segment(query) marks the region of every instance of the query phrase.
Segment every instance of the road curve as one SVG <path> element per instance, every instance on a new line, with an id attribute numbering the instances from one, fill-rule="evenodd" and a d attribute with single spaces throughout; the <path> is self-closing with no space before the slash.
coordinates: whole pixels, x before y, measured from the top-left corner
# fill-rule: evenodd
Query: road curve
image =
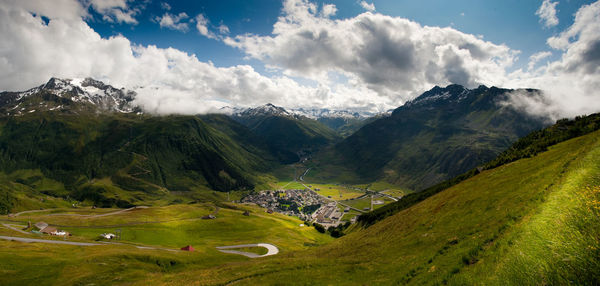
<path id="1" fill-rule="evenodd" d="M 102 244 L 95 243 L 75 242 L 65 241 L 49 240 L 37 239 L 18 237 L 4 236 L 0 236 L 0 239 L 30 243 L 40 243 L 61 244 L 71 245 L 86 246 L 91 246 L 100 245 Z"/>
<path id="2" fill-rule="evenodd" d="M 237 254 L 245 256 L 251 258 L 258 258 L 273 255 L 278 254 L 279 250 L 275 245 L 264 243 L 260 243 L 256 244 L 246 244 L 242 245 L 224 246 L 216 247 L 220 252 L 233 254 Z M 247 252 L 232 250 L 230 249 L 244 248 L 249 247 L 264 247 L 269 251 L 263 255 Z"/>

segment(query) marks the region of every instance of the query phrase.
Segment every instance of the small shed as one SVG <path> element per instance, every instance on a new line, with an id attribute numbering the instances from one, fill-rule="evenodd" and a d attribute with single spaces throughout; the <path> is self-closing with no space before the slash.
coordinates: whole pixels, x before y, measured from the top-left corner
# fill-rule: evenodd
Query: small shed
<path id="1" fill-rule="evenodd" d="M 215 219 L 216 217 L 214 215 L 210 214 L 206 216 L 201 217 L 203 218 L 201 219 Z"/>
<path id="2" fill-rule="evenodd" d="M 187 245 L 187 246 L 181 248 L 181 250 L 186 251 L 190 251 L 190 252 L 194 251 L 194 249 L 191 245 Z"/>

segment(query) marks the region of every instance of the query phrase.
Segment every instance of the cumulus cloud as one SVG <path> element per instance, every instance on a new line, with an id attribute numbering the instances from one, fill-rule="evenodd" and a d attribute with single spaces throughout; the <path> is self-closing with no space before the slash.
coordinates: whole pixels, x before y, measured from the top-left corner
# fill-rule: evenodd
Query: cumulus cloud
<path id="1" fill-rule="evenodd" d="M 531 72 L 518 71 L 510 75 L 512 86 L 525 86 L 544 89 L 544 99 L 533 99 L 523 100 L 516 96 L 512 99 L 515 106 L 520 106 L 525 110 L 536 110 L 542 113 L 546 110 L 546 115 L 554 119 L 592 113 L 600 111 L 600 67 L 600 1 L 591 4 L 582 6 L 575 15 L 574 23 L 559 35 L 549 38 L 547 42 L 553 48 L 563 52 L 560 59 L 549 63 L 542 68 Z"/>
<path id="2" fill-rule="evenodd" d="M 139 22 L 134 18 L 140 12 L 140 8 L 133 8 L 128 5 L 129 0 L 87 0 L 83 2 L 89 7 L 90 7 L 102 16 L 103 20 L 110 22 L 119 23 L 137 24 Z"/>
<path id="3" fill-rule="evenodd" d="M 557 12 L 556 7 L 559 3 L 558 1 L 554 2 L 551 2 L 551 0 L 544 0 L 541 5 L 538 9 L 535 14 L 540 17 L 540 23 L 544 23 L 542 24 L 547 28 L 552 27 L 558 25 L 559 21 L 556 15 Z"/>
<path id="4" fill-rule="evenodd" d="M 361 7 L 367 11 L 372 12 L 376 11 L 375 10 L 375 6 L 374 3 L 370 3 L 370 4 L 363 0 L 363 1 L 360 2 Z"/>
<path id="5" fill-rule="evenodd" d="M 517 88 L 530 87 L 544 90 L 533 96 L 515 92 L 506 103 L 528 112 L 553 119 L 600 111 L 600 67 L 600 2 L 582 6 L 576 14 L 574 24 L 546 41 L 555 53 L 560 53 L 560 58 L 537 68 L 536 64 L 549 57 L 549 51 L 533 54 L 526 70 L 520 69 L 510 74 L 506 72 L 520 52 L 501 44 L 495 44 L 451 28 L 423 26 L 410 20 L 368 12 L 346 19 L 332 19 L 335 5 L 318 5 L 304 0 L 289 0 L 284 2 L 282 13 L 269 35 L 248 35 L 228 36 L 224 25 L 209 30 L 209 20 L 203 15 L 187 19 L 187 23 L 194 22 L 200 34 L 222 40 L 229 45 L 241 49 L 248 57 L 263 61 L 274 75 L 266 77 L 247 65 L 220 67 L 198 60 L 196 56 L 171 48 L 167 49 L 133 44 L 121 35 L 103 38 L 87 25 L 89 7 L 75 0 L 46 1 L 42 0 L 5 0 L 0 2 L 0 90 L 24 90 L 43 83 L 53 76 L 67 78 L 90 76 L 116 86 L 129 88 L 138 92 L 137 102 L 148 111 L 164 114 L 171 113 L 189 114 L 211 112 L 225 105 L 253 106 L 269 102 L 286 107 L 319 107 L 381 111 L 398 106 L 436 85 L 455 83 L 471 86 L 482 84 Z"/>
<path id="6" fill-rule="evenodd" d="M 359 96 L 361 89 L 346 90 L 344 86 L 337 92 L 335 87 L 322 86 L 306 87 L 286 76 L 265 77 L 246 65 L 227 67 L 218 67 L 209 62 L 201 62 L 194 56 L 173 48 L 163 49 L 152 46 L 133 45 L 129 40 L 122 36 L 103 38 L 86 24 L 81 17 L 85 9 L 77 1 L 65 2 L 77 16 L 62 17 L 64 12 L 58 12 L 35 5 L 35 16 L 24 2 L 16 0 L 0 2 L 0 34 L 4 38 L 0 43 L 0 90 L 24 90 L 43 83 L 53 76 L 62 78 L 93 77 L 119 87 L 125 87 L 139 92 L 136 100 L 145 110 L 162 114 L 173 113 L 189 114 L 211 112 L 225 105 L 254 106 L 268 102 L 289 107 L 302 106 L 333 106 L 342 107 L 347 105 L 346 95 Z M 48 22 L 42 21 L 41 16 L 51 18 Z M 376 106 L 377 102 L 373 102 L 371 106 Z"/>
<path id="7" fill-rule="evenodd" d="M 166 28 L 183 32 L 187 32 L 189 29 L 188 23 L 184 21 L 190 17 L 186 13 L 182 12 L 177 15 L 166 13 L 161 17 L 157 16 L 155 19 L 159 24 L 161 28 Z"/>
<path id="8" fill-rule="evenodd" d="M 463 33 L 451 28 L 427 27 L 406 19 L 378 14 L 366 13 L 347 19 L 331 19 L 323 15 L 313 3 L 303 0 L 286 0 L 283 6 L 283 14 L 274 25 L 272 34 L 264 36 L 248 34 L 225 39 L 225 43 L 243 50 L 248 56 L 265 62 L 271 67 L 280 69 L 287 75 L 305 77 L 329 85 L 333 80 L 328 76 L 333 73 L 343 74 L 356 86 L 360 86 L 370 90 L 379 96 L 386 98 L 390 105 L 399 105 L 435 85 L 442 85 L 452 83 L 474 86 L 481 84 L 500 84 L 505 81 L 505 69 L 515 61 L 518 51 L 512 50 L 506 46 L 484 41 L 472 35 Z"/>
<path id="9" fill-rule="evenodd" d="M 333 4 L 325 4 L 327 5 L 323 5 L 321 14 L 322 12 L 323 17 L 330 17 L 336 14 L 337 10 L 337 7 Z"/>

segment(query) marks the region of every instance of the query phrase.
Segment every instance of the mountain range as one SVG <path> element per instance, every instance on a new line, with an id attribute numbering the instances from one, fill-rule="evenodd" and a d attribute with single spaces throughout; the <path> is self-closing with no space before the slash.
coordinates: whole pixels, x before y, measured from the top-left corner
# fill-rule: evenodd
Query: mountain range
<path id="1" fill-rule="evenodd" d="M 270 104 L 252 108 L 230 108 L 222 111 L 226 114 L 156 116 L 144 113 L 142 109 L 134 104 L 136 94 L 89 78 L 75 80 L 52 78 L 47 83 L 23 92 L 0 92 L 0 170 L 8 174 L 21 170 L 39 170 L 42 174 L 38 181 L 48 177 L 68 191 L 56 195 L 90 199 L 109 205 L 116 202 L 125 205 L 151 197 L 158 198 L 162 192 L 184 192 L 189 197 L 198 190 L 250 190 L 264 184 L 272 168 L 314 157 L 317 164 L 315 179 L 337 179 L 327 176 L 330 170 L 350 169 L 355 182 L 371 182 L 381 180 L 406 188 L 420 190 L 462 173 L 492 159 L 520 137 L 547 124 L 543 119 L 533 117 L 502 104 L 512 90 L 481 86 L 471 90 L 458 85 L 436 87 L 388 114 L 365 117 L 372 114 L 326 110 L 290 110 Z M 41 188 L 34 178 L 17 178 L 33 189 Z M 129 192 L 140 192 L 144 195 L 134 196 Z M 523 90 L 534 95 L 537 90 Z"/>

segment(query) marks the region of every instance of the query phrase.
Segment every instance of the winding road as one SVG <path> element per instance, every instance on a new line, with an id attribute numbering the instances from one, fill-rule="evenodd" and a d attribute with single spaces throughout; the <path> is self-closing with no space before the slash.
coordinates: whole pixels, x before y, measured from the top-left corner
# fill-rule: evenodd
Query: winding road
<path id="1" fill-rule="evenodd" d="M 257 258 L 274 255 L 279 253 L 279 249 L 275 246 L 271 244 L 263 243 L 259 243 L 257 244 L 246 244 L 242 245 L 224 246 L 216 247 L 220 252 L 233 254 L 237 254 L 245 256 L 251 258 Z M 234 250 L 231 249 L 245 248 L 249 247 L 265 247 L 268 251 L 265 255 L 261 255 L 253 253 Z"/>

